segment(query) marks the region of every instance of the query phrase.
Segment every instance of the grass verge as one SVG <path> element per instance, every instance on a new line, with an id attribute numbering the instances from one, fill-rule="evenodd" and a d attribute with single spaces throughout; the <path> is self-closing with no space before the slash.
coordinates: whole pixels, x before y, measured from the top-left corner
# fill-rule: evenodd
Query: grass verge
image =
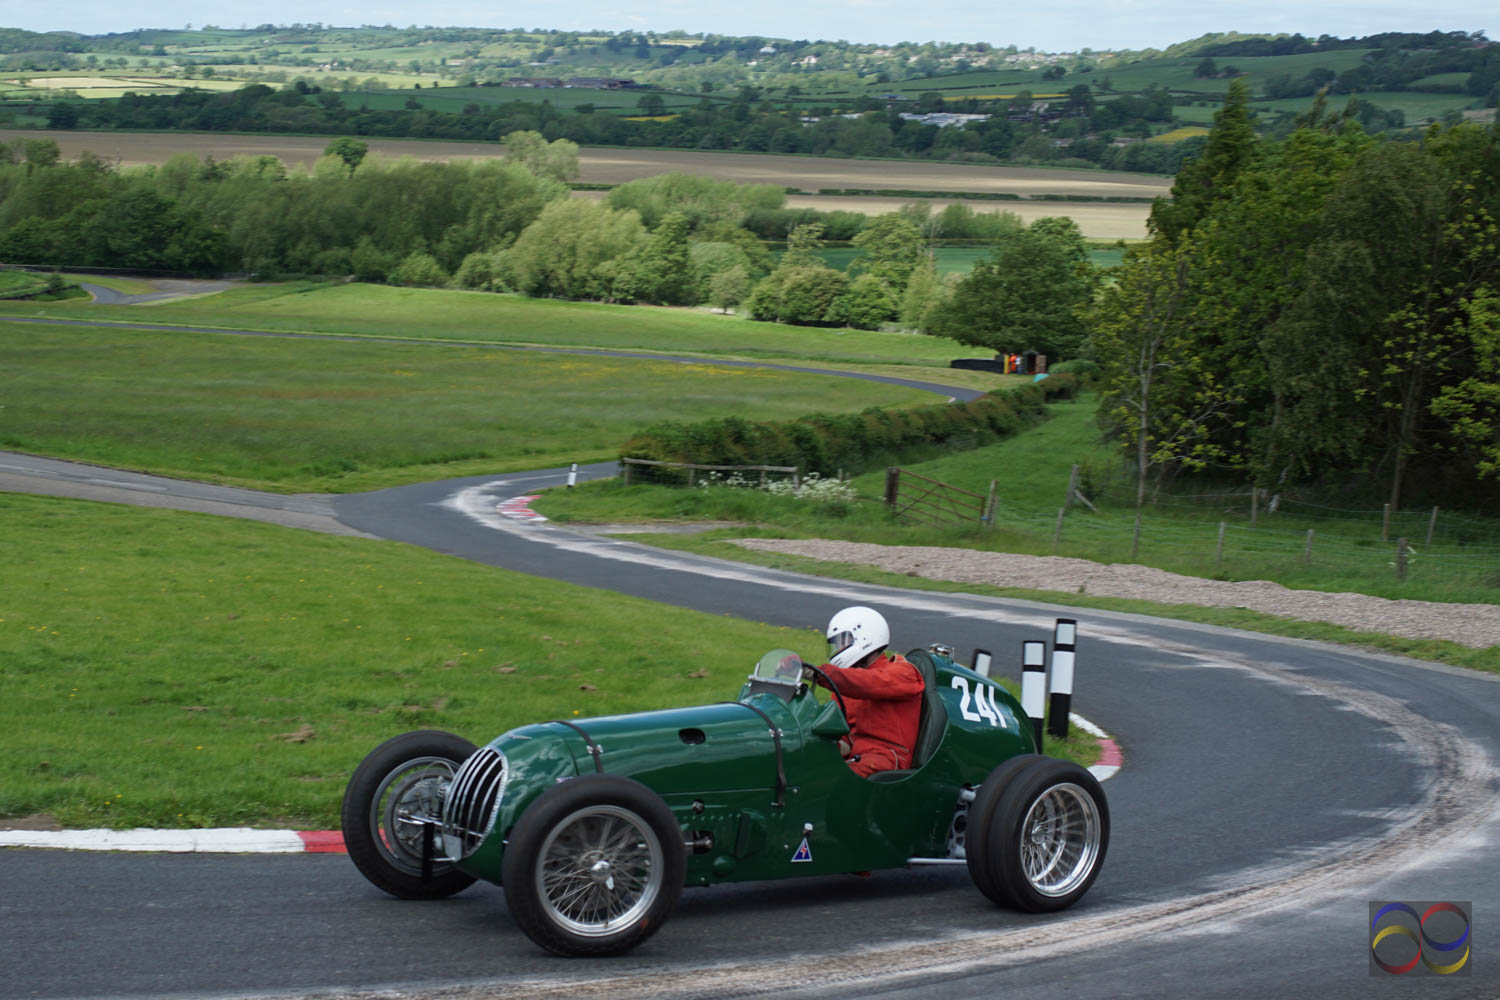
<path id="1" fill-rule="evenodd" d="M 984 494 L 991 478 L 997 481 L 1002 502 L 994 531 L 973 527 L 936 528 L 897 522 L 879 501 L 884 483 L 883 469 L 852 480 L 860 499 L 847 502 L 810 502 L 751 490 L 623 486 L 617 481 L 594 482 L 570 491 L 547 491 L 533 507 L 560 522 L 730 521 L 746 526 L 693 536 L 632 534 L 632 540 L 760 565 L 884 585 L 975 593 L 1137 613 L 1300 638 L 1319 639 L 1500 673 L 1500 647 L 1477 649 L 1441 640 L 1418 640 L 1277 617 L 1241 609 L 1173 605 L 1081 594 L 930 581 L 854 566 L 748 551 L 725 540 L 734 537 L 830 538 L 890 545 L 936 546 L 1137 563 L 1189 575 L 1231 580 L 1268 579 L 1289 587 L 1428 601 L 1494 603 L 1493 571 L 1454 560 L 1445 565 L 1436 551 L 1424 555 L 1405 580 L 1396 581 L 1387 563 L 1388 548 L 1353 539 L 1319 542 L 1335 554 L 1304 562 L 1301 546 L 1306 526 L 1294 523 L 1241 531 L 1219 566 L 1214 564 L 1214 522 L 1223 512 L 1153 513 L 1139 554 L 1131 555 L 1131 515 L 1119 512 L 1071 513 L 1059 547 L 1053 548 L 1056 514 L 1073 465 L 1107 463 L 1113 455 L 1094 427 L 1092 398 L 1049 405 L 1050 419 L 1024 433 L 985 448 L 951 454 L 907 466 L 919 474 Z M 1275 548 L 1277 538 L 1292 539 L 1290 547 Z"/>

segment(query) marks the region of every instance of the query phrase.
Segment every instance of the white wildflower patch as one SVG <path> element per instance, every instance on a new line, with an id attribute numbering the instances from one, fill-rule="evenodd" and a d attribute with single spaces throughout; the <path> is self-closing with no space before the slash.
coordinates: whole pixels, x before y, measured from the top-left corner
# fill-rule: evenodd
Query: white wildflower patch
<path id="1" fill-rule="evenodd" d="M 847 503 L 856 499 L 856 494 L 852 484 L 835 478 L 826 478 L 813 471 L 795 483 L 790 479 L 773 480 L 762 484 L 758 481 L 747 478 L 736 472 L 726 477 L 714 472 L 698 486 L 704 491 L 720 488 L 744 488 L 759 489 L 773 496 L 790 498 L 818 503 Z"/>

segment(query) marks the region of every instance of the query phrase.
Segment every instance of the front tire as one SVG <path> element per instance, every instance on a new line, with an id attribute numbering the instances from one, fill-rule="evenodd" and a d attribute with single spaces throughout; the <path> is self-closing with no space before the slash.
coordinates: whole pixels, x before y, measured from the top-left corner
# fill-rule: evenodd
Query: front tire
<path id="1" fill-rule="evenodd" d="M 1010 775 L 997 795 L 976 797 L 976 807 L 984 798 L 990 809 L 979 825 L 983 836 L 969 838 L 970 871 L 978 888 L 993 901 L 1029 912 L 1055 912 L 1071 906 L 1089 890 L 1102 865 L 1109 841 L 1109 810 L 1099 782 L 1084 768 L 1069 761 L 1040 757 L 1030 758 Z M 976 851 L 983 855 L 982 861 L 973 857 Z"/>
<path id="2" fill-rule="evenodd" d="M 642 943 L 663 924 L 681 894 L 687 858 L 681 828 L 663 799 L 637 781 L 615 775 L 595 774 L 576 777 L 549 788 L 525 811 L 508 838 L 502 874 L 509 907 L 519 926 L 538 945 L 560 955 L 592 956 L 620 954 Z"/>
<path id="3" fill-rule="evenodd" d="M 402 899 L 438 899 L 448 897 L 471 885 L 476 880 L 448 863 L 430 862 L 430 877 L 423 879 L 424 820 L 440 817 L 442 800 L 457 769 L 477 748 L 469 741 L 448 732 L 425 730 L 403 734 L 386 741 L 366 756 L 350 778 L 342 805 L 341 825 L 346 849 L 359 871 L 374 885 Z"/>

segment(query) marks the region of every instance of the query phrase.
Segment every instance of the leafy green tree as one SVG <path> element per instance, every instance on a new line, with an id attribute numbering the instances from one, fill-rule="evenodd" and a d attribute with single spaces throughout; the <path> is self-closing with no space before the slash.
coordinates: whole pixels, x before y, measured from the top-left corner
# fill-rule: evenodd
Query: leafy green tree
<path id="1" fill-rule="evenodd" d="M 898 320 L 904 326 L 910 329 L 926 332 L 936 311 L 941 308 L 946 299 L 947 288 L 937 274 L 931 254 L 925 256 L 913 270 L 902 293 L 898 311 Z"/>
<path id="2" fill-rule="evenodd" d="M 36 169 L 44 169 L 54 167 L 60 162 L 61 156 L 60 148 L 55 140 L 47 139 L 24 139 L 22 145 L 25 162 L 29 171 Z"/>
<path id="3" fill-rule="evenodd" d="M 1380 142 L 1363 151 L 1326 203 L 1319 240 L 1310 248 L 1304 291 L 1293 314 L 1297 328 L 1318 347 L 1318 406 L 1338 405 L 1348 452 L 1360 466 L 1377 470 L 1386 483 L 1390 508 L 1398 510 L 1404 498 L 1411 462 L 1440 448 L 1447 429 L 1433 422 L 1430 409 L 1446 385 L 1462 379 L 1474 363 L 1469 301 L 1500 282 L 1500 230 L 1476 180 L 1471 157 L 1492 162 L 1493 150 L 1463 149 L 1464 130 L 1435 131 L 1425 146 Z"/>
<path id="4" fill-rule="evenodd" d="M 847 279 L 842 273 L 819 262 L 812 263 L 784 262 L 755 287 L 746 305 L 754 319 L 799 325 L 829 325 L 834 322 L 828 317 L 833 303 L 847 289 Z"/>
<path id="5" fill-rule="evenodd" d="M 665 216 L 641 247 L 634 261 L 635 296 L 642 301 L 668 305 L 687 305 L 699 301 L 688 241 L 689 225 L 687 217 L 678 211 Z"/>
<path id="6" fill-rule="evenodd" d="M 884 323 L 894 320 L 898 312 L 898 303 L 886 282 L 872 274 L 863 274 L 852 280 L 842 294 L 833 300 L 828 309 L 827 319 L 834 324 L 861 329 L 877 329 Z"/>
<path id="7" fill-rule="evenodd" d="M 748 281 L 750 265 L 746 254 L 737 244 L 727 242 L 713 241 L 692 243 L 689 249 L 690 262 L 697 301 L 711 301 L 711 286 L 714 279 L 723 272 L 738 267 Z"/>
<path id="8" fill-rule="evenodd" d="M 421 287 L 443 287 L 449 282 L 449 276 L 441 267 L 432 255 L 424 251 L 414 251 L 409 254 L 392 270 L 387 279 L 390 284 Z"/>
<path id="9" fill-rule="evenodd" d="M 72 103 L 65 101 L 59 101 L 53 103 L 49 109 L 47 119 L 47 127 L 52 129 L 69 130 L 75 128 L 78 122 L 78 113 L 76 108 Z"/>
<path id="10" fill-rule="evenodd" d="M 322 155 L 326 157 L 336 157 L 345 164 L 349 173 L 353 173 L 364 159 L 369 150 L 368 143 L 348 137 L 342 137 L 332 140 L 325 148 Z"/>
<path id="11" fill-rule="evenodd" d="M 547 204 L 537 219 L 523 231 L 507 254 L 519 291 L 536 296 L 614 301 L 633 293 L 630 262 L 648 237 L 635 212 L 617 212 L 604 204 L 580 199 L 567 199 Z"/>
<path id="12" fill-rule="evenodd" d="M 714 274 L 709 285 L 708 300 L 714 307 L 725 312 L 730 312 L 746 300 L 751 293 L 751 283 L 746 267 L 742 264 L 736 264 L 729 268 Z"/>
<path id="13" fill-rule="evenodd" d="M 377 247 L 369 235 L 364 235 L 357 242 L 351 254 L 351 264 L 355 279 L 364 282 L 383 282 L 398 263 L 395 255 Z"/>
<path id="14" fill-rule="evenodd" d="M 872 276 L 887 286 L 888 291 L 898 294 L 904 290 L 912 274 L 927 255 L 926 242 L 921 231 L 910 219 L 899 213 L 888 213 L 872 219 L 852 240 L 851 244 L 863 252 L 855 259 L 850 269 L 853 274 Z"/>
<path id="15" fill-rule="evenodd" d="M 1433 414 L 1451 424 L 1455 435 L 1477 454 L 1476 468 L 1481 477 L 1500 477 L 1500 293 L 1491 288 L 1482 288 L 1464 303 L 1458 334 L 1473 346 L 1475 364 L 1472 372 L 1462 380 L 1444 387 L 1432 404 Z"/>
<path id="16" fill-rule="evenodd" d="M 56 240 L 51 222 L 36 216 L 27 216 L 0 235 L 0 260 L 13 263 L 34 264 L 59 262 L 72 263 L 69 261 L 59 261 L 56 250 Z"/>
<path id="17" fill-rule="evenodd" d="M 1134 456 L 1137 488 L 1136 504 L 1143 505 L 1153 472 L 1159 485 L 1165 474 L 1178 468 L 1201 469 L 1222 459 L 1224 450 L 1214 439 L 1215 424 L 1234 420 L 1236 399 L 1233 389 L 1219 382 L 1200 349 L 1195 307 L 1199 299 L 1191 285 L 1195 247 L 1190 233 L 1176 247 L 1161 239 L 1129 251 L 1118 280 L 1106 286 L 1091 309 L 1091 354 L 1100 361 L 1101 414 Z"/>
<path id="18" fill-rule="evenodd" d="M 999 351 L 1036 350 L 1054 361 L 1079 356 L 1087 336 L 1083 315 L 1097 283 L 1097 274 L 1087 260 L 1087 248 L 1072 220 L 1043 218 L 1024 230 L 998 240 L 990 258 L 978 265 L 956 285 L 950 298 L 934 313 L 928 333 Z"/>
<path id="19" fill-rule="evenodd" d="M 538 177 L 543 177 L 566 183 L 577 180 L 579 174 L 578 145 L 570 140 L 560 138 L 550 142 L 540 133 L 535 131 L 516 131 L 505 135 L 502 141 L 506 147 L 505 161 L 521 164 Z"/>
<path id="20" fill-rule="evenodd" d="M 1213 126 L 1202 154 L 1185 164 L 1175 177 L 1170 200 L 1158 199 L 1152 208 L 1150 223 L 1151 230 L 1173 241 L 1195 226 L 1232 185 L 1237 175 L 1252 162 L 1257 152 L 1257 139 L 1248 108 L 1250 93 L 1246 81 L 1237 78 L 1230 83 L 1223 107 L 1215 113 Z"/>
<path id="21" fill-rule="evenodd" d="M 797 225 L 788 232 L 785 251 L 777 267 L 808 267 L 822 264 L 821 259 L 816 256 L 816 251 L 822 249 L 825 244 L 823 240 L 824 227 L 823 223 L 807 223 Z"/>
<path id="22" fill-rule="evenodd" d="M 222 247 L 222 235 L 204 226 L 195 213 L 180 211 L 175 204 L 148 187 L 124 189 L 96 208 L 87 236 L 87 264 L 150 270 L 179 270 L 202 273 L 217 271 Z"/>

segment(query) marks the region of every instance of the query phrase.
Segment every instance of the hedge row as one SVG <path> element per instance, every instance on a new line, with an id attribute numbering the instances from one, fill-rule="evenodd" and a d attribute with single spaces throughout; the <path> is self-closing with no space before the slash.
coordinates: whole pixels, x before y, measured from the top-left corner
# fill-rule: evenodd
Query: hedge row
<path id="1" fill-rule="evenodd" d="M 623 444 L 621 458 L 714 465 L 753 465 L 798 466 L 804 474 L 815 472 L 823 476 L 858 473 L 937 450 L 960 450 L 982 446 L 1038 423 L 1043 418 L 1045 402 L 1072 397 L 1078 389 L 1077 379 L 1065 373 L 1012 389 L 994 391 L 974 401 L 898 410 L 871 408 L 855 414 L 813 414 L 786 422 L 755 422 L 732 417 L 693 423 L 667 422 L 650 427 Z"/>

